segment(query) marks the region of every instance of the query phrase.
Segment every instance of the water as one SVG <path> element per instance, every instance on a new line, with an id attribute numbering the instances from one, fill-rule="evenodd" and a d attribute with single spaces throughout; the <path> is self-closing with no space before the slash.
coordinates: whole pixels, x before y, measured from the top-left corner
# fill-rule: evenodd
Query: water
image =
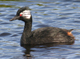
<path id="1" fill-rule="evenodd" d="M 80 1 L 78 0 L 45 0 L 47 1 L 43 0 L 0 0 L 0 59 L 80 59 Z M 33 25 L 32 30 L 34 30 L 41 27 L 49 27 L 49 26 L 62 28 L 69 29 L 74 29 L 74 31 L 72 32 L 76 39 L 74 43 L 70 44 L 69 43 L 65 44 L 64 43 L 60 44 L 49 44 L 43 45 L 31 46 L 27 46 L 21 47 L 20 44 L 20 40 L 23 29 L 24 23 L 21 21 L 15 20 L 17 21 L 10 22 L 9 20 L 13 17 L 15 16 L 17 10 L 21 7 L 23 7 L 24 6 L 28 6 L 30 7 L 33 18 Z"/>

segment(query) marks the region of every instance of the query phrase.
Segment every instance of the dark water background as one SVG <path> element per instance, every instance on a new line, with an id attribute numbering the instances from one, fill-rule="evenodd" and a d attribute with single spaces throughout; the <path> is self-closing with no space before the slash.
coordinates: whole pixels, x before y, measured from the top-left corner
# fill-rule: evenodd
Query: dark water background
<path id="1" fill-rule="evenodd" d="M 0 0 L 0 59 L 31 59 L 29 58 L 36 59 L 80 59 L 80 0 Z M 24 6 L 28 6 L 30 7 L 33 18 L 33 25 L 32 30 L 34 30 L 41 27 L 45 27 L 49 26 L 62 28 L 69 29 L 74 29 L 74 31 L 72 32 L 76 39 L 74 44 L 51 44 L 35 46 L 31 47 L 32 46 L 26 46 L 25 48 L 20 46 L 20 40 L 23 29 L 24 23 L 21 21 L 15 20 L 17 21 L 10 22 L 9 20 L 15 15 L 17 10 L 21 7 L 23 7 Z"/>

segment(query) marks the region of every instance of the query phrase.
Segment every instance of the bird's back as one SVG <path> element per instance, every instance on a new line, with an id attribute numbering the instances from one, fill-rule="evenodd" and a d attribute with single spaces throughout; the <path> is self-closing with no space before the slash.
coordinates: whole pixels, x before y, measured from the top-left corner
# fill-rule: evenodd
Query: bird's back
<path id="1" fill-rule="evenodd" d="M 74 40 L 74 36 L 72 34 L 71 36 L 67 34 L 69 30 L 57 28 L 55 27 L 43 27 L 45 28 L 40 28 L 33 31 L 32 30 L 32 34 L 29 38 L 29 43 L 32 44 L 40 44 L 47 43 L 60 42 L 73 42 Z"/>

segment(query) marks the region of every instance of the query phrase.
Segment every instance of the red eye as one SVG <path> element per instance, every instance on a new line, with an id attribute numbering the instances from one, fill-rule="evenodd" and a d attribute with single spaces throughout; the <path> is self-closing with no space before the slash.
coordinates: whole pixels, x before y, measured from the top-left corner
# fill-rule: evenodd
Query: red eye
<path id="1" fill-rule="evenodd" d="M 19 15 L 22 16 L 22 14 Z"/>

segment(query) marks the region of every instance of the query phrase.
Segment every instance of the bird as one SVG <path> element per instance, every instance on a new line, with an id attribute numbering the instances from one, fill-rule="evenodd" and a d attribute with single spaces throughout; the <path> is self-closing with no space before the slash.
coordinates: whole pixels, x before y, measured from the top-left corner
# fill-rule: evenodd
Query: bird
<path id="1" fill-rule="evenodd" d="M 55 27 L 45 27 L 39 28 L 35 30 L 32 31 L 31 28 L 32 30 L 32 15 L 30 11 L 30 8 L 28 7 L 21 7 L 17 12 L 15 16 L 11 19 L 9 20 L 11 21 L 16 20 L 20 20 L 24 22 L 24 24 L 25 22 L 23 31 L 20 42 L 21 45 L 28 44 L 42 44 L 55 43 L 71 43 L 75 41 L 75 37 L 73 36 L 72 31 L 74 29 L 68 29 L 70 30 Z"/>

